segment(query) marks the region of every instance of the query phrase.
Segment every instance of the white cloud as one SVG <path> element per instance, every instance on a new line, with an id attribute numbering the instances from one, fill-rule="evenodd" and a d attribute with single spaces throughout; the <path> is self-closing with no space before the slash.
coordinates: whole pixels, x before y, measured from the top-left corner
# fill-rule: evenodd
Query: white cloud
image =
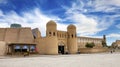
<path id="1" fill-rule="evenodd" d="M 67 31 L 67 28 L 68 24 L 57 23 L 57 30 L 66 31 Z"/>
<path id="2" fill-rule="evenodd" d="M 117 40 L 120 40 L 120 33 L 111 33 L 106 36 L 107 38 L 107 44 L 110 45 Z"/>
<path id="3" fill-rule="evenodd" d="M 65 7 L 66 11 L 66 15 L 69 16 L 65 19 L 68 20 L 70 20 L 74 22 L 77 22 L 75 23 L 78 29 L 77 28 L 77 33 L 81 35 L 82 36 L 90 36 L 94 37 L 95 34 L 100 32 L 101 31 L 108 29 L 108 28 L 116 22 L 113 22 L 117 19 L 116 18 L 120 17 L 120 14 L 118 14 L 116 13 L 120 13 L 119 12 L 115 11 L 120 9 L 119 6 L 120 8 L 120 1 L 118 0 L 89 0 L 89 2 L 83 2 L 83 0 L 78 0 L 76 1 L 80 3 L 75 3 L 75 1 L 72 5 L 72 7 Z M 108 41 L 106 42 L 110 45 L 113 41 L 114 40 L 116 39 L 120 39 L 120 35 L 119 33 L 117 34 L 114 33 L 107 35 Z M 95 16 L 97 15 L 85 15 L 85 13 L 89 13 L 90 12 L 104 12 L 109 14 L 111 12 L 115 13 L 118 15 L 110 15 L 112 16 L 105 14 L 107 15 L 103 14 L 102 17 L 99 17 L 102 15 L 98 16 L 100 15 Z M 120 25 L 117 26 L 120 28 Z M 78 4 L 81 3 L 83 4 Z M 109 40 L 112 39 L 113 39 L 113 40 Z"/>
<path id="4" fill-rule="evenodd" d="M 107 3 L 114 5 L 119 6 L 120 6 L 120 0 L 109 0 L 111 1 Z"/>
<path id="5" fill-rule="evenodd" d="M 120 40 L 120 32 L 116 33 L 110 33 L 106 36 L 107 38 L 107 44 L 110 45 L 117 40 Z"/>
<path id="6" fill-rule="evenodd" d="M 98 25 L 96 20 L 92 19 L 94 18 L 89 18 L 82 14 L 75 14 L 70 18 L 74 20 L 72 21 L 78 22 L 76 24 L 78 33 L 84 34 L 85 36 L 85 33 L 89 34 L 87 33 L 92 34 L 96 33 L 96 31 L 100 31 L 101 30 L 97 28 L 97 24 Z"/>
<path id="7" fill-rule="evenodd" d="M 108 28 L 109 26 L 113 24 L 113 21 L 111 20 L 108 21 L 109 18 L 110 20 L 110 17 L 108 16 L 103 17 L 99 18 L 95 16 L 88 16 L 82 13 L 87 12 L 87 10 L 83 8 L 85 6 L 85 2 L 84 4 L 83 2 L 78 0 L 78 2 L 77 3 L 73 3 L 72 5 L 73 6 L 69 8 L 65 7 L 64 7 L 66 10 L 67 19 L 66 17 L 65 20 L 69 20 L 73 22 L 75 22 L 75 24 L 77 27 L 77 33 L 81 35 L 82 36 L 89 35 L 93 35 Z M 109 25 L 108 23 L 109 22 Z"/>
<path id="8" fill-rule="evenodd" d="M 50 20 L 54 20 L 58 21 L 69 20 L 75 22 L 74 24 L 77 26 L 77 33 L 81 35 L 82 36 L 88 35 L 87 36 L 96 34 L 97 33 L 108 28 L 109 26 L 113 24 L 113 22 L 111 18 L 110 19 L 108 22 L 108 17 L 106 16 L 102 18 L 103 17 L 99 18 L 94 16 L 88 16 L 83 14 L 83 13 L 89 11 L 86 9 L 84 9 L 84 6 L 88 5 L 92 7 L 94 7 L 96 8 L 92 10 L 94 11 L 95 10 L 99 10 L 103 11 L 106 10 L 110 11 L 116 9 L 114 8 L 108 8 L 108 5 L 110 4 L 119 5 L 118 2 L 120 0 L 109 0 L 109 3 L 108 1 L 108 0 L 95 0 L 94 2 L 90 1 L 88 2 L 90 3 L 83 3 L 82 1 L 78 0 L 75 4 L 75 2 L 71 5 L 73 6 L 69 8 L 67 7 L 63 7 L 66 9 L 66 13 L 67 17 L 64 19 L 60 19 L 60 18 L 55 16 L 51 16 L 45 15 L 38 9 L 37 8 L 32 11 L 28 12 L 24 12 L 23 11 L 22 16 L 18 15 L 16 12 L 12 11 L 8 14 L 6 15 L 5 16 L 1 10 L 0 13 L 0 17 L 3 17 L 1 18 L 0 19 L 0 25 L 1 23 L 0 27 L 7 27 L 11 24 L 14 23 L 18 23 L 25 27 L 31 27 L 33 28 L 38 27 L 40 30 L 43 36 L 44 34 L 45 36 L 46 27 L 46 23 Z M 68 25 L 66 25 L 62 23 L 58 23 L 57 21 L 58 29 L 59 30 L 63 30 L 65 31 L 67 26 Z M 3 0 L 1 0 L 2 3 Z M 108 23 L 109 21 L 109 25 Z"/>
<path id="9" fill-rule="evenodd" d="M 9 27 L 9 24 L 7 23 L 0 23 L 0 27 L 4 28 Z"/>
<path id="10" fill-rule="evenodd" d="M 119 38 L 120 40 L 120 33 L 112 33 L 108 35 L 107 36 L 107 37 L 114 38 Z"/>
<path id="11" fill-rule="evenodd" d="M 118 9 L 118 7 L 117 6 L 120 6 L 120 1 L 119 0 L 94 0 L 93 2 L 92 0 L 88 3 L 89 6 L 92 6 L 95 9 L 91 11 L 115 12 L 115 9 Z M 116 7 L 115 7 L 116 6 Z"/>
<path id="12" fill-rule="evenodd" d="M 48 16 L 43 14 L 40 10 L 36 8 L 37 9 L 32 10 L 34 11 L 27 12 L 23 12 L 22 15 L 23 16 L 18 15 L 16 12 L 12 11 L 6 15 L 5 16 L 1 10 L 0 13 L 0 17 L 3 17 L 1 18 L 0 19 L 0 27 L 8 27 L 11 25 L 9 24 L 16 23 L 20 24 L 24 27 L 26 27 L 37 28 L 35 27 L 39 28 L 43 36 L 45 36 L 46 28 L 46 23 L 50 20 L 55 20 L 56 21 L 61 20 L 61 19 L 55 16 Z M 66 30 L 65 29 L 66 26 L 64 24 L 58 23 L 59 25 L 58 24 L 58 29 L 62 30 Z"/>

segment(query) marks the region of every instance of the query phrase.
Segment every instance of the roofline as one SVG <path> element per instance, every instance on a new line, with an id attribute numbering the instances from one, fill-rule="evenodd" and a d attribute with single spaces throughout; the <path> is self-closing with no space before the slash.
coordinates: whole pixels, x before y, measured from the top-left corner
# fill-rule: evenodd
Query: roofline
<path id="1" fill-rule="evenodd" d="M 83 38 L 94 39 L 101 39 L 102 40 L 104 38 L 99 38 L 87 37 L 83 37 L 79 36 L 76 38 Z"/>

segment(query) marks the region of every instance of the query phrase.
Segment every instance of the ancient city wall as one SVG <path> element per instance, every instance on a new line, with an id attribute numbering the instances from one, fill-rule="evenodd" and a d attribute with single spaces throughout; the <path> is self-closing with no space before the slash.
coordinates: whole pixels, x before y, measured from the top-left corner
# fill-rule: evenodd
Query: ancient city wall
<path id="1" fill-rule="evenodd" d="M 5 55 L 6 51 L 6 43 L 2 41 L 0 41 L 0 56 L 3 55 Z"/>
<path id="2" fill-rule="evenodd" d="M 31 28 L 22 28 L 20 29 L 19 38 L 19 42 L 22 43 L 33 43 L 34 42 L 34 38 L 32 33 Z"/>
<path id="3" fill-rule="evenodd" d="M 50 37 L 46 38 L 46 42 L 47 40 L 45 49 L 46 50 L 45 54 L 58 54 L 58 41 L 56 36 L 52 36 L 54 37 Z"/>
<path id="4" fill-rule="evenodd" d="M 19 33 L 19 29 L 13 28 L 7 28 L 5 34 L 5 40 L 3 41 L 8 42 L 17 42 L 18 40 Z"/>
<path id="5" fill-rule="evenodd" d="M 35 40 L 37 44 L 36 46 L 37 48 L 37 52 L 40 54 L 45 54 L 45 48 L 46 44 L 45 46 L 46 42 L 45 43 L 46 39 L 47 38 L 38 38 Z"/>
<path id="6" fill-rule="evenodd" d="M 5 28 L 0 28 L 0 41 L 4 41 L 5 34 L 6 30 Z"/>
<path id="7" fill-rule="evenodd" d="M 80 53 L 97 53 L 102 52 L 106 52 L 110 49 L 106 48 L 80 48 Z"/>

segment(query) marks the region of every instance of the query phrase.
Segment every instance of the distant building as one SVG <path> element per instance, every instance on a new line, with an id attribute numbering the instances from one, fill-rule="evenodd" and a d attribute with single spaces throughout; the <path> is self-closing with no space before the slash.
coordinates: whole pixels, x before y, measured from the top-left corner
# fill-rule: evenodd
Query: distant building
<path id="1" fill-rule="evenodd" d="M 67 31 L 63 31 L 57 30 L 57 24 L 53 21 L 49 21 L 46 25 L 46 37 L 42 37 L 40 32 L 39 29 L 35 28 L 36 29 L 31 30 L 31 28 L 26 27 L 24 28 L 18 25 L 17 28 L 15 24 L 15 27 L 11 25 L 11 28 L 0 28 L 0 55 L 9 54 L 14 54 L 12 55 L 18 54 L 16 55 L 21 54 L 23 54 L 25 52 L 29 52 L 31 55 L 31 53 L 48 54 L 62 54 L 66 53 L 73 54 L 77 53 L 79 48 L 85 48 L 85 44 L 89 42 L 93 42 L 95 43 L 95 47 L 93 48 L 101 48 L 102 46 L 102 40 L 103 42 L 104 38 L 96 38 L 82 37 L 78 37 L 76 36 L 77 32 L 76 31 L 76 27 L 74 25 L 70 25 L 67 27 Z"/>
<path id="2" fill-rule="evenodd" d="M 85 37 L 77 37 L 78 39 L 78 48 L 86 48 L 85 44 L 86 45 L 88 43 L 94 43 L 95 45 L 94 49 L 95 48 L 99 48 L 103 47 L 102 42 L 103 40 L 104 42 L 104 38 L 97 38 Z"/>
<path id="3" fill-rule="evenodd" d="M 116 40 L 116 41 L 112 43 L 112 47 L 115 48 L 120 48 L 120 40 Z"/>
<path id="4" fill-rule="evenodd" d="M 23 27 L 19 24 L 13 23 L 15 24 L 11 24 L 10 28 L 19 28 Z"/>

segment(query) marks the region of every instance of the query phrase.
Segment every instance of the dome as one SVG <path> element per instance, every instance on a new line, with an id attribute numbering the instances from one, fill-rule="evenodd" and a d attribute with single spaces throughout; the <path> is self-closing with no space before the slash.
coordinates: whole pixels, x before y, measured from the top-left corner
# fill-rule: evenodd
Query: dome
<path id="1" fill-rule="evenodd" d="M 76 29 L 76 26 L 71 24 L 66 28 L 69 29 Z"/>
<path id="2" fill-rule="evenodd" d="M 12 23 L 10 27 L 13 28 L 19 28 L 23 27 L 19 24 L 13 23 L 13 25 Z"/>
<path id="3" fill-rule="evenodd" d="M 55 22 L 52 20 L 50 20 L 47 24 L 47 26 L 56 26 L 56 22 Z"/>

